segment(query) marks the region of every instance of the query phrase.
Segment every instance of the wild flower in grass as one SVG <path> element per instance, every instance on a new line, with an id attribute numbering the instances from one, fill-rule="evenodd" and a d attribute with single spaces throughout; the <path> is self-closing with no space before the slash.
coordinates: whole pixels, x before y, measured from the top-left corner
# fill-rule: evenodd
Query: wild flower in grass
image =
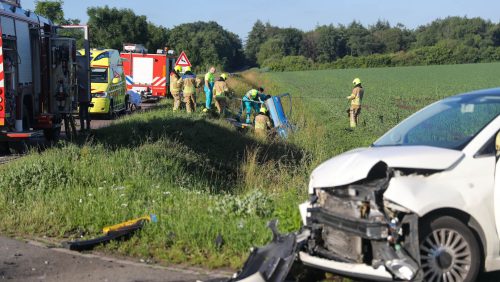
<path id="1" fill-rule="evenodd" d="M 92 197 L 92 193 L 88 193 L 88 197 Z"/>
<path id="2" fill-rule="evenodd" d="M 224 195 L 220 200 L 216 201 L 213 209 L 210 209 L 211 211 L 216 213 L 231 214 L 241 217 L 256 215 L 260 217 L 265 217 L 270 216 L 273 212 L 274 205 L 272 199 L 267 195 L 258 190 L 254 190 L 246 194 L 237 196 L 233 195 Z"/>
<path id="3" fill-rule="evenodd" d="M 163 194 L 164 195 L 168 196 L 169 195 L 172 193 L 169 191 L 164 191 Z"/>
<path id="4" fill-rule="evenodd" d="M 113 188 L 113 189 L 118 190 L 122 190 L 126 188 L 123 186 L 118 186 Z"/>
<path id="5" fill-rule="evenodd" d="M 244 227 L 244 221 L 242 220 L 241 219 L 238 223 L 237 227 L 240 229 L 243 229 Z"/>
<path id="6" fill-rule="evenodd" d="M 104 187 L 98 187 L 98 189 L 99 191 L 104 189 Z"/>
<path id="7" fill-rule="evenodd" d="M 127 207 L 129 205 L 125 203 L 122 203 L 121 206 L 123 207 Z"/>
<path id="8" fill-rule="evenodd" d="M 80 198 L 79 201 L 80 205 L 81 204 L 83 203 L 83 199 Z"/>

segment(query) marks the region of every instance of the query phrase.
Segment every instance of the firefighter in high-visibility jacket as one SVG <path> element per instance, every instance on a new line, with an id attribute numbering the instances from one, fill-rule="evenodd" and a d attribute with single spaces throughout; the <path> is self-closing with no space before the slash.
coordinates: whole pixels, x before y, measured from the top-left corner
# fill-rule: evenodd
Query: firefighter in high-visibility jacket
<path id="1" fill-rule="evenodd" d="M 172 94 L 174 101 L 173 111 L 177 111 L 179 109 L 181 101 L 181 95 L 180 72 L 182 69 L 182 67 L 178 65 L 174 67 L 174 72 L 173 70 L 170 74 L 170 93 Z"/>
<path id="2" fill-rule="evenodd" d="M 248 91 L 242 99 L 242 104 L 238 116 L 242 116 L 241 115 L 244 109 L 246 112 L 246 118 L 245 123 L 250 124 L 251 122 L 251 118 L 252 108 L 255 112 L 255 113 L 259 112 L 259 110 L 261 106 L 268 98 L 268 96 L 263 93 L 264 89 L 261 87 L 257 89 L 252 89 Z"/>
<path id="3" fill-rule="evenodd" d="M 268 111 L 266 107 L 264 106 L 263 105 L 260 109 L 259 113 L 255 118 L 255 123 L 254 127 L 255 135 L 258 137 L 263 138 L 267 138 L 269 130 L 272 128 L 272 124 L 270 119 L 268 115 Z"/>
<path id="4" fill-rule="evenodd" d="M 220 77 L 215 82 L 213 90 L 215 105 L 219 114 L 222 115 L 225 113 L 227 105 L 227 94 L 229 91 L 226 81 L 228 77 L 229 76 L 225 73 L 224 73 L 220 75 Z"/>
<path id="5" fill-rule="evenodd" d="M 363 97 L 364 91 L 364 90 L 361 84 L 361 80 L 359 78 L 355 78 L 352 83 L 354 87 L 350 96 L 347 96 L 347 98 L 351 103 L 349 111 L 350 125 L 351 129 L 357 126 L 359 120 L 359 116 L 361 111 L 361 105 Z"/>
<path id="6" fill-rule="evenodd" d="M 196 106 L 196 96 L 195 98 L 196 90 L 196 75 L 192 72 L 191 67 L 187 66 L 185 72 L 181 78 L 179 82 L 183 85 L 182 89 L 184 100 L 186 106 L 186 110 L 189 114 L 190 113 L 194 111 Z"/>

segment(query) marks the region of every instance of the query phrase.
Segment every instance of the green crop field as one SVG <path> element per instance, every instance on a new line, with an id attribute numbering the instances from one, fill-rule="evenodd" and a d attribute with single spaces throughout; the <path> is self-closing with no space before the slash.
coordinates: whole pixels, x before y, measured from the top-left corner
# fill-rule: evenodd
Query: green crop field
<path id="1" fill-rule="evenodd" d="M 274 92 L 290 92 L 294 100 L 295 113 L 293 116 L 299 131 L 294 142 L 314 154 L 315 158 L 321 161 L 334 155 L 352 148 L 369 145 L 390 128 L 406 117 L 425 106 L 444 97 L 473 90 L 496 87 L 500 87 L 500 63 L 485 64 L 457 65 L 408 67 L 363 69 L 333 70 L 296 72 L 270 73 L 265 76 Z M 350 95 L 352 87 L 351 83 L 354 77 L 361 78 L 365 91 L 362 112 L 360 118 L 361 125 L 353 132 L 345 131 L 350 126 L 346 111 L 348 104 L 346 96 Z"/>
<path id="2" fill-rule="evenodd" d="M 296 133 L 286 142 L 263 143 L 247 133 L 240 133 L 223 120 L 209 119 L 200 114 L 172 113 L 170 105 L 150 112 L 124 117 L 110 127 L 96 130 L 92 138 L 74 143 L 64 143 L 40 153 L 33 150 L 28 156 L 0 167 L 0 233 L 27 236 L 46 236 L 58 241 L 98 235 L 103 226 L 151 213 L 158 215 L 158 223 L 148 225 L 128 241 L 115 242 L 103 247 L 105 251 L 152 259 L 166 264 L 177 263 L 210 267 L 240 267 L 251 246 L 265 244 L 271 237 L 265 226 L 268 220 L 278 217 L 282 231 L 296 230 L 300 225 L 297 204 L 306 199 L 308 175 L 317 164 L 337 154 L 355 147 L 367 146 L 396 123 L 422 107 L 443 97 L 471 90 L 500 86 L 500 63 L 490 64 L 393 68 L 353 70 L 334 70 L 280 73 L 243 73 L 249 85 L 264 84 L 271 95 L 289 91 L 293 98 L 292 120 L 296 125 Z M 360 126 L 353 131 L 346 130 L 348 125 L 346 96 L 350 94 L 353 77 L 360 77 L 366 90 Z M 214 242 L 219 234 L 225 242 L 221 246 Z"/>

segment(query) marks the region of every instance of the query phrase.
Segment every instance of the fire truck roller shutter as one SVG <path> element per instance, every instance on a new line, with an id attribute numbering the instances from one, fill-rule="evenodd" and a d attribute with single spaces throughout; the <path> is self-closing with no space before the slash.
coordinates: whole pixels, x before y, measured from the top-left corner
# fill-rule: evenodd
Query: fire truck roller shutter
<path id="1" fill-rule="evenodd" d="M 24 85 L 25 84 L 31 84 L 33 79 L 32 72 L 32 67 L 31 44 L 27 43 L 30 42 L 29 27 L 27 22 L 16 21 L 15 25 L 16 29 L 17 44 L 17 48 L 19 57 L 19 83 Z"/>
<path id="2" fill-rule="evenodd" d="M 134 83 L 137 84 L 146 84 L 150 85 L 152 83 L 153 77 L 153 69 L 154 59 L 145 57 L 144 58 L 140 57 L 135 57 L 133 62 L 133 71 Z"/>
<path id="3" fill-rule="evenodd" d="M 2 33 L 8 36 L 14 36 L 16 35 L 15 32 L 14 20 L 15 19 L 2 16 L 0 19 L 2 27 Z"/>

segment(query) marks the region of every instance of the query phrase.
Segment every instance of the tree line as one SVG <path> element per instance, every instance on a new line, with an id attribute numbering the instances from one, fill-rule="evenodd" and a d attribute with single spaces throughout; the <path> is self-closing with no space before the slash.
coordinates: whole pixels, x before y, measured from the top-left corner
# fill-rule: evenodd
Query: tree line
<path id="1" fill-rule="evenodd" d="M 401 24 L 391 26 L 389 22 L 380 20 L 373 25 L 366 27 L 355 21 L 348 25 L 326 25 L 318 26 L 314 30 L 305 32 L 294 28 L 281 28 L 273 26 L 269 23 L 256 22 L 249 34 L 245 51 L 246 56 L 251 64 L 262 67 L 268 67 L 276 71 L 330 68 L 353 68 L 416 65 L 470 63 L 500 61 L 500 24 L 479 18 L 455 17 L 448 17 L 444 19 L 439 19 L 413 30 L 407 28 Z"/>
<path id="2" fill-rule="evenodd" d="M 87 23 L 90 27 L 90 42 L 91 48 L 108 48 L 122 50 L 124 43 L 132 43 L 143 44 L 151 52 L 168 47 L 179 52 L 185 50 L 196 71 L 204 71 L 212 65 L 227 70 L 235 70 L 245 65 L 246 61 L 241 39 L 235 34 L 226 30 L 215 22 L 199 22 L 182 24 L 170 29 L 151 23 L 146 16 L 136 14 L 130 9 L 120 9 L 107 6 L 100 7 L 90 7 L 86 10 L 89 18 Z M 64 2 L 60 0 L 54 1 L 36 1 L 35 12 L 48 18 L 57 24 L 78 24 L 79 20 L 65 18 L 63 8 Z M 73 30 L 63 30 L 62 34 L 77 38 L 79 47 L 83 47 L 82 35 Z"/>
<path id="3" fill-rule="evenodd" d="M 352 68 L 417 65 L 466 63 L 500 61 L 500 24 L 479 18 L 451 17 L 436 20 L 413 30 L 399 24 L 392 26 L 389 22 L 380 20 L 374 24 L 367 27 L 358 22 L 354 21 L 348 25 L 321 25 L 310 31 L 304 31 L 294 28 L 281 28 L 258 20 L 249 33 L 244 48 L 241 38 L 214 22 L 198 22 L 182 24 L 170 29 L 149 22 L 146 16 L 136 14 L 130 9 L 119 9 L 105 6 L 87 8 L 91 30 L 91 47 L 100 48 L 111 48 L 121 50 L 123 43 L 143 43 L 151 52 L 167 47 L 179 51 L 184 50 L 197 70 L 206 70 L 211 64 L 227 70 L 234 70 L 256 66 L 277 71 L 334 68 Z M 79 23 L 79 19 L 65 19 L 62 0 L 55 1 L 37 1 L 35 11 L 49 18 L 57 24 Z M 82 38 L 73 31 L 66 31 L 72 36 Z"/>

